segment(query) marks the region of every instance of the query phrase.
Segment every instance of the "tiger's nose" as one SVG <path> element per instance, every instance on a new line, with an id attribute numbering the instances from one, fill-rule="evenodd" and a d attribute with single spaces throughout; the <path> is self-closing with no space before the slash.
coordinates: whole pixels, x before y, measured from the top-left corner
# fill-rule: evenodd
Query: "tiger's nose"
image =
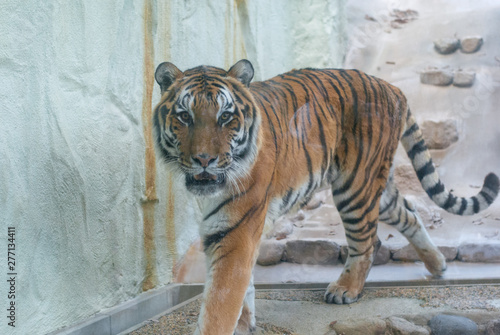
<path id="1" fill-rule="evenodd" d="M 205 153 L 204 153 L 193 156 L 192 159 L 193 161 L 201 166 L 201 167 L 206 168 L 211 164 L 217 160 L 218 156 L 211 156 Z"/>

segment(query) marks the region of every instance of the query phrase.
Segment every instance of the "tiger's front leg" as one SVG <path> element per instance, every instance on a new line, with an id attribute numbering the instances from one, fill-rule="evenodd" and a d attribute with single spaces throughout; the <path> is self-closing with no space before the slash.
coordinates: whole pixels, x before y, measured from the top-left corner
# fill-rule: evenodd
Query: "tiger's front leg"
<path id="1" fill-rule="evenodd" d="M 255 306 L 255 290 L 253 280 L 253 274 L 252 274 L 249 286 L 248 286 L 241 311 L 237 326 L 236 328 L 235 335 L 242 335 L 252 333 L 256 329 Z"/>
<path id="2" fill-rule="evenodd" d="M 255 328 L 254 303 L 254 295 L 252 277 L 252 273 L 256 258 L 256 253 L 260 240 L 265 213 L 263 213 L 254 220 L 240 223 L 237 228 L 223 232 L 217 236 L 211 236 L 213 244 L 205 243 L 207 259 L 207 277 L 205 285 L 203 303 L 195 334 L 214 335 L 250 334 Z M 210 238 L 205 237 L 205 241 L 210 242 Z"/>
<path id="3" fill-rule="evenodd" d="M 325 301 L 328 303 L 343 304 L 349 304 L 357 301 L 360 296 L 374 259 L 374 255 L 381 244 L 377 236 L 377 228 L 380 194 L 378 192 L 369 196 L 363 197 L 358 202 L 352 201 L 343 201 L 344 197 L 334 196 L 334 200 L 338 209 L 343 222 L 349 249 L 349 253 L 342 273 L 337 281 L 331 283 L 328 287 L 325 294 Z M 371 193 L 369 187 L 368 194 Z"/>

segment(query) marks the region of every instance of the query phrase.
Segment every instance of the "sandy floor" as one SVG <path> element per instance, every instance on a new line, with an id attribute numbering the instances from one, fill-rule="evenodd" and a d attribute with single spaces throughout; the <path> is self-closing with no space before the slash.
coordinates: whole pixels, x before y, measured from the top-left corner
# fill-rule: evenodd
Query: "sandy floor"
<path id="1" fill-rule="evenodd" d="M 257 322 L 259 329 L 258 334 L 324 334 L 329 330 L 330 324 L 342 320 L 354 319 L 359 317 L 368 318 L 376 317 L 384 319 L 390 316 L 401 316 L 420 326 L 426 326 L 429 319 L 438 313 L 442 313 L 466 316 L 476 322 L 481 328 L 490 320 L 500 318 L 500 286 L 486 285 L 461 286 L 390 288 L 366 289 L 360 302 L 348 306 L 328 305 L 323 302 L 323 290 L 284 290 L 258 291 L 256 297 Z M 161 334 L 181 335 L 193 333 L 195 327 L 200 307 L 200 300 L 198 299 L 171 313 L 150 321 L 138 329 L 130 333 L 130 335 Z"/>

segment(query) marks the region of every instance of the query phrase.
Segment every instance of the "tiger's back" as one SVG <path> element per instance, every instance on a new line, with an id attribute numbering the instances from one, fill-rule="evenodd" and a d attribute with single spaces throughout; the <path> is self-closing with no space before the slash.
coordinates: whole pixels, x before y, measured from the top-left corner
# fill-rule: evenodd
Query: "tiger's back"
<path id="1" fill-rule="evenodd" d="M 353 188 L 358 188 L 361 198 L 373 191 L 367 187 L 368 181 L 378 179 L 378 173 L 382 168 L 387 175 L 403 128 L 407 113 L 406 99 L 397 88 L 380 79 L 367 75 L 356 70 L 314 69 L 304 69 L 289 72 L 263 82 L 252 83 L 250 88 L 256 103 L 261 110 L 263 129 L 266 146 L 265 151 L 273 154 L 273 168 L 269 168 L 275 175 L 273 179 L 273 193 L 282 200 L 277 214 L 282 215 L 296 205 L 301 206 L 307 203 L 317 188 L 335 183 L 334 193 L 339 198 Z M 375 187 L 384 188 L 385 182 L 383 177 Z"/>
<path id="2" fill-rule="evenodd" d="M 228 71 L 212 67 L 202 66 L 182 72 L 169 62 L 158 65 L 155 77 L 161 88 L 162 99 L 155 109 L 153 120 L 158 151 L 167 165 L 185 181 L 186 189 L 196 195 L 202 204 L 202 220 L 199 226 L 207 261 L 207 277 L 202 308 L 195 334 L 244 334 L 255 328 L 254 293 L 252 274 L 265 221 L 271 221 L 294 208 L 305 205 L 319 187 L 331 185 L 335 205 L 343 221 L 349 252 L 343 271 L 338 280 L 331 283 L 325 293 L 325 302 L 342 304 L 356 301 L 359 297 L 380 243 L 376 233 L 378 220 L 394 226 L 412 243 L 430 273 L 439 277 L 446 268 L 445 259 L 430 239 L 412 204 L 401 195 L 393 181 L 392 161 L 399 141 L 403 144 L 425 191 L 434 202 L 447 211 L 461 215 L 474 214 L 488 207 L 498 195 L 499 179 L 492 173 L 487 176 L 480 192 L 471 198 L 457 197 L 445 188 L 438 176 L 420 130 L 407 105 L 406 99 L 399 89 L 382 80 L 355 70 L 313 69 L 294 70 L 266 81 L 251 83 L 254 69 L 249 61 L 241 60 Z"/>

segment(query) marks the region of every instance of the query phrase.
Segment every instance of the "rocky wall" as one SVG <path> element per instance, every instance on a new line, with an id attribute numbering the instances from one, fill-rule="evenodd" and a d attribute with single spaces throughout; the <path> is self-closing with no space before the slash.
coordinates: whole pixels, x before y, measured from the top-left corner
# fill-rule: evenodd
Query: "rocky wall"
<path id="1" fill-rule="evenodd" d="M 132 298 L 144 291 L 171 282 L 173 268 L 197 234 L 196 220 L 198 214 L 196 205 L 158 164 L 151 139 L 151 111 L 160 96 L 153 79 L 155 66 L 166 59 L 182 69 L 208 64 L 227 68 L 241 58 L 248 58 L 255 66 L 258 81 L 295 67 L 333 67 L 341 65 L 344 49 L 344 1 L 193 1 L 54 1 L 6 1 L 0 7 L 0 104 L 0 210 L 1 230 L 0 249 L 5 255 L 7 248 L 7 227 L 14 227 L 15 235 L 15 276 L 15 298 L 5 298 L 12 287 L 7 281 L 6 256 L 2 259 L 0 334 L 44 334 L 81 321 L 98 312 Z M 12 301 L 15 305 L 14 328 L 7 324 L 7 308 Z"/>

